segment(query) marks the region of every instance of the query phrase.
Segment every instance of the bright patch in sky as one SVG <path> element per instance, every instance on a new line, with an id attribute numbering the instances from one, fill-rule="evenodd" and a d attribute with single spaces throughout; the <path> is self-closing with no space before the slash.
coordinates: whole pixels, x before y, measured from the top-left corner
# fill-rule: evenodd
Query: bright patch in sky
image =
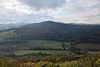
<path id="1" fill-rule="evenodd" d="M 27 23 L 31 23 L 45 21 L 49 20 L 58 21 L 66 23 L 72 22 L 77 23 L 85 23 L 96 24 L 100 24 L 100 0 L 0 0 L 0 24 L 3 23 L 24 23 L 22 22 Z"/>
<path id="2" fill-rule="evenodd" d="M 65 17 L 72 17 L 76 14 L 74 12 L 70 11 L 62 11 L 57 15 Z"/>

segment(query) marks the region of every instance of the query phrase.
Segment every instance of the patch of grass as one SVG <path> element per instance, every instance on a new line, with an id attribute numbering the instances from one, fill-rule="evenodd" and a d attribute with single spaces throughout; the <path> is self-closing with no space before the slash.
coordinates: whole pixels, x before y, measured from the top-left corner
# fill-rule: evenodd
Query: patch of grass
<path id="1" fill-rule="evenodd" d="M 100 51 L 88 51 L 88 53 L 94 55 L 98 55 L 96 54 L 100 55 Z"/>
<path id="2" fill-rule="evenodd" d="M 10 31 L 0 32 L 0 42 L 2 42 L 10 40 L 10 38 L 17 36 L 17 35 L 14 30 L 12 30 Z"/>
<path id="3" fill-rule="evenodd" d="M 28 41 L 28 42 L 24 44 L 24 48 L 26 44 L 26 47 L 30 46 L 31 47 L 39 47 L 52 48 L 62 48 L 62 42 L 54 41 L 42 40 L 31 40 L 33 41 Z M 65 42 L 65 46 L 66 48 L 70 48 L 70 43 L 69 42 Z"/>
<path id="4" fill-rule="evenodd" d="M 58 55 L 68 55 L 69 51 L 59 50 L 17 50 L 19 51 L 15 51 L 15 55 L 19 56 L 17 55 L 23 55 L 33 53 L 33 54 L 36 53 L 34 54 L 39 53 L 45 53 L 43 54 L 47 53 L 45 54 Z"/>

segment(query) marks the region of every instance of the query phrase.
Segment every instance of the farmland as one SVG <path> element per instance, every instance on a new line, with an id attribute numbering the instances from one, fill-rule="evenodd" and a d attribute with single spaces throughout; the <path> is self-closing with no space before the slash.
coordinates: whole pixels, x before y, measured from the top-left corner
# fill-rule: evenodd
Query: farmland
<path id="1" fill-rule="evenodd" d="M 14 37 L 17 37 L 18 36 L 13 29 L 12 31 L 8 31 L 0 32 L 0 40 L 1 38 L 0 42 L 1 40 L 0 44 L 1 42 L 0 47 L 1 51 L 0 49 L 1 55 L 3 52 L 3 54 L 7 53 L 11 53 L 12 55 L 12 53 L 17 56 L 25 55 L 34 54 L 43 53 L 41 54 L 56 55 L 69 55 L 70 51 L 69 49 L 71 48 L 71 43 L 69 42 L 53 41 L 51 40 L 25 40 L 27 41 L 20 43 L 16 43 L 15 41 L 15 43 L 11 41 L 14 41 Z M 95 45 L 99 46 L 99 44 L 84 43 L 78 43 L 80 44 L 76 44 L 76 46 L 74 47 L 83 49 L 86 48 L 86 49 L 93 48 L 94 50 L 95 47 L 98 48 L 100 47 L 96 47 Z M 97 51 L 93 52 L 95 51 L 87 51 L 92 54 L 96 54 L 99 52 Z M 66 50 L 62 50 L 65 49 L 62 47 L 65 47 Z M 87 46 L 88 44 L 88 48 Z"/>
<path id="2" fill-rule="evenodd" d="M 69 51 L 59 50 L 19 50 L 15 52 L 15 55 L 19 56 L 20 55 L 24 55 L 27 54 L 25 55 L 30 54 L 35 54 L 40 53 L 52 55 L 68 55 Z"/>
<path id="3" fill-rule="evenodd" d="M 56 23 L 52 21 L 48 21 L 46 22 L 38 23 L 26 25 L 18 28 L 16 29 L 12 29 L 1 31 L 0 32 L 0 67 L 100 67 L 100 40 L 99 27 L 97 24 L 96 26 L 92 25 L 80 25 L 68 24 Z"/>
<path id="4" fill-rule="evenodd" d="M 33 53 L 41 53 L 45 54 L 46 52 L 46 54 L 57 55 L 63 55 L 63 54 L 67 55 L 69 51 L 68 50 L 70 47 L 70 43 L 66 42 L 64 43 L 66 48 L 66 50 L 67 51 L 63 50 L 62 42 L 53 41 L 41 40 L 32 40 L 34 41 L 30 41 L 20 44 L 5 44 L 1 45 L 0 49 L 1 48 L 5 50 L 7 50 L 5 49 L 9 50 L 10 48 L 13 49 L 14 54 L 17 55 L 31 54 L 31 53 L 35 54 Z M 6 45 L 10 45 L 6 47 L 5 48 Z M 8 47 L 9 49 L 7 49 Z M 15 49 L 14 50 L 14 48 L 15 48 Z M 12 50 L 11 49 L 11 51 L 12 51 Z"/>

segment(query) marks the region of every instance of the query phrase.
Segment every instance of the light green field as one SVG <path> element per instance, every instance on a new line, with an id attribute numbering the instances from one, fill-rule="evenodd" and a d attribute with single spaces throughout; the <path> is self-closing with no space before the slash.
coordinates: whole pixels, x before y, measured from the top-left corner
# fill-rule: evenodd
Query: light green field
<path id="1" fill-rule="evenodd" d="M 10 30 L 12 31 L 8 31 L 0 32 L 0 42 L 11 40 L 8 38 L 16 37 L 18 35 L 13 31 L 15 30 Z"/>
<path id="2" fill-rule="evenodd" d="M 34 47 L 38 47 L 42 48 L 40 47 L 47 48 L 56 48 L 54 49 L 59 48 L 63 49 L 62 44 L 62 42 L 54 41 L 40 40 L 31 40 L 33 41 L 29 41 L 26 43 L 22 45 L 25 46 L 21 48 L 21 50 L 19 50 L 15 51 L 15 55 L 20 55 L 29 54 L 34 53 L 32 54 L 37 53 L 45 53 L 43 54 L 47 53 L 45 54 L 59 55 L 65 55 L 69 53 L 69 52 L 67 49 L 66 51 L 62 50 L 29 50 L 28 48 L 32 47 L 30 48 Z M 70 43 L 68 42 L 63 43 L 65 44 L 66 49 L 70 48 Z M 23 48 L 25 50 L 22 50 Z"/>
<path id="3" fill-rule="evenodd" d="M 15 31 L 13 30 L 10 31 L 0 32 L 0 38 L 4 38 L 11 37 L 16 35 L 17 34 L 13 32 Z"/>
<path id="4" fill-rule="evenodd" d="M 56 49 L 56 48 L 60 49 L 58 48 L 63 49 L 62 45 L 64 43 L 60 42 L 56 41 L 44 40 L 29 40 L 27 41 L 24 43 L 25 42 L 17 44 L 15 43 L 12 44 L 6 43 L 0 46 L 0 48 L 5 48 L 3 49 L 8 48 L 12 48 L 16 46 L 17 50 L 15 50 L 15 55 L 21 55 L 33 53 L 41 53 L 39 52 L 43 53 L 57 55 L 63 55 L 61 54 L 65 55 L 63 54 L 68 54 L 68 51 L 58 50 L 60 51 L 52 50 L 30 50 L 28 49 L 36 47 L 43 48 L 47 48 L 47 49 L 51 48 Z M 10 40 L 12 40 L 8 38 L 16 37 L 17 35 L 14 30 L 10 30 L 12 31 L 0 32 L 0 42 L 5 42 Z M 70 48 L 70 43 L 68 42 L 64 42 L 65 48 L 66 46 L 66 49 Z"/>
<path id="5" fill-rule="evenodd" d="M 15 52 L 15 55 L 19 56 L 20 55 L 30 54 L 33 53 L 33 54 L 40 53 L 48 54 L 57 55 L 68 55 L 69 53 L 69 51 L 59 50 L 19 50 Z"/>
<path id="6" fill-rule="evenodd" d="M 22 45 L 27 48 L 28 47 L 40 47 L 43 48 L 41 47 L 48 48 L 62 48 L 62 42 L 54 41 L 42 40 L 30 40 L 32 41 L 28 41 Z M 68 42 L 66 42 L 64 43 L 66 48 L 70 48 L 70 43 Z"/>
<path id="7" fill-rule="evenodd" d="M 88 51 L 89 54 L 96 55 L 96 54 L 100 55 L 100 51 Z"/>

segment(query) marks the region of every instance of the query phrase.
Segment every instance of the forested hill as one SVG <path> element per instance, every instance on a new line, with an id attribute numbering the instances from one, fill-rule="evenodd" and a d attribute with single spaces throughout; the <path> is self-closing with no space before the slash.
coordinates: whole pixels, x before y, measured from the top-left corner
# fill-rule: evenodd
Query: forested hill
<path id="1" fill-rule="evenodd" d="M 68 41 L 72 41 L 83 42 L 87 42 L 100 43 L 100 25 L 91 25 L 87 24 L 89 25 L 83 24 L 66 24 L 58 22 L 48 21 L 43 21 L 45 22 L 37 23 L 36 23 L 25 25 L 21 27 L 17 28 L 15 32 L 18 33 L 16 34 L 20 36 L 18 38 L 21 40 L 33 40 L 31 39 L 38 40 L 53 40 Z"/>

